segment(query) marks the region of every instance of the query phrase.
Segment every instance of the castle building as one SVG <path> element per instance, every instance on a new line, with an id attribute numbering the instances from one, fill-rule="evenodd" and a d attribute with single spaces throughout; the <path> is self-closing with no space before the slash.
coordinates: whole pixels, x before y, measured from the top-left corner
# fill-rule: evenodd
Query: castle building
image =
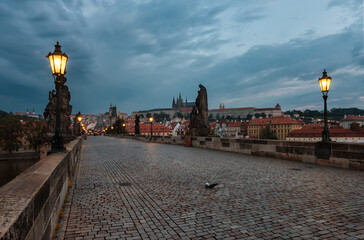
<path id="1" fill-rule="evenodd" d="M 211 109 L 208 111 L 209 117 L 211 114 L 211 117 L 216 119 L 217 118 L 224 116 L 224 117 L 239 118 L 247 118 L 248 115 L 254 116 L 256 114 L 265 114 L 266 117 L 278 117 L 283 116 L 283 113 L 279 104 L 276 105 L 275 108 L 257 108 L 253 107 L 239 108 L 225 108 L 225 105 L 220 103 L 219 109 Z"/>
<path id="2" fill-rule="evenodd" d="M 179 93 L 179 96 L 176 101 L 174 97 L 173 98 L 172 105 L 172 109 L 188 108 L 191 107 L 195 106 L 195 102 L 188 102 L 187 100 L 187 96 L 185 102 L 183 100 L 181 96 L 181 93 Z"/>

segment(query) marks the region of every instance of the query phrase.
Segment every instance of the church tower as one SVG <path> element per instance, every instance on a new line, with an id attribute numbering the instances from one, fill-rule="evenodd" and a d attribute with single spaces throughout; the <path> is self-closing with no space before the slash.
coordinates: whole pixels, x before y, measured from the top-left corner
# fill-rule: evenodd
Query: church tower
<path id="1" fill-rule="evenodd" d="M 175 109 L 176 106 L 174 105 L 176 105 L 174 96 L 173 98 L 172 105 L 172 109 Z"/>

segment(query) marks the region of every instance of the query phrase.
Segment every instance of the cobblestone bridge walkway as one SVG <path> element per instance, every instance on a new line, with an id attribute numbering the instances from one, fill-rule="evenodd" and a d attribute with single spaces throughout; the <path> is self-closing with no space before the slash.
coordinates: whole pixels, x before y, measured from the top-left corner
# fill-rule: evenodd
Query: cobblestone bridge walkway
<path id="1" fill-rule="evenodd" d="M 103 137 L 89 137 L 83 148 L 83 156 L 78 166 L 58 238 L 73 239 L 275 239 L 364 239 L 364 173 L 355 171 L 323 167 L 267 158 L 262 158 L 231 153 L 179 146 L 148 143 L 133 140 Z M 217 182 L 221 183 L 215 189 L 205 189 L 204 185 L 205 181 Z"/>

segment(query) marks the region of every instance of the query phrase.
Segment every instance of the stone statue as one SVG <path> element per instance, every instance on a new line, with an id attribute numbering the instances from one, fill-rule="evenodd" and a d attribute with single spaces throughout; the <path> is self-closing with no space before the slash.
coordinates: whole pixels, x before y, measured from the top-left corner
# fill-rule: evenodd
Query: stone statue
<path id="1" fill-rule="evenodd" d="M 198 92 L 198 97 L 196 98 L 195 105 L 192 110 L 191 115 L 191 119 L 190 123 L 189 128 L 193 136 L 208 136 L 210 131 L 210 129 L 208 117 L 208 112 L 207 114 L 208 109 L 207 92 L 205 87 L 201 84 L 199 86 L 200 90 Z"/>
<path id="2" fill-rule="evenodd" d="M 140 120 L 140 116 L 139 118 L 138 114 L 136 114 L 135 119 L 135 135 L 139 135 L 140 133 L 140 125 L 139 127 Z"/>
<path id="3" fill-rule="evenodd" d="M 62 134 L 71 134 L 70 125 L 71 125 L 71 121 L 70 117 L 72 110 L 72 106 L 70 105 L 69 104 L 71 97 L 70 93 L 67 86 L 63 84 L 68 80 L 64 76 L 64 82 L 62 83 L 60 95 L 61 101 L 61 110 L 60 114 L 61 126 L 60 126 Z M 51 133 L 55 133 L 56 121 L 56 108 L 57 100 L 55 90 L 51 90 L 53 91 L 49 91 L 49 101 L 43 114 L 44 115 L 44 119 L 47 120 L 47 131 Z"/>

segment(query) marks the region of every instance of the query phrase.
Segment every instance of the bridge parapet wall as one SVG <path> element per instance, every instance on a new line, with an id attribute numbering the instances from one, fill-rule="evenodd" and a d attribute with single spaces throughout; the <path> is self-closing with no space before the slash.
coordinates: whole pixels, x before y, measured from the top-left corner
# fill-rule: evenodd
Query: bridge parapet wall
<path id="1" fill-rule="evenodd" d="M 236 139 L 213 137 L 192 137 L 192 146 L 195 147 L 211 149 L 224 151 L 241 153 L 251 155 L 276 158 L 293 161 L 343 168 L 360 170 L 364 170 L 364 144 L 352 143 L 346 143 L 332 142 L 325 145 L 330 149 L 328 157 L 324 158 L 317 157 L 320 144 L 313 142 L 283 141 L 279 140 L 249 139 Z M 144 136 L 132 137 L 139 140 L 161 143 L 184 145 L 184 136 L 176 137 L 167 137 L 153 136 L 152 139 Z"/>
<path id="2" fill-rule="evenodd" d="M 83 137 L 80 137 L 66 145 L 67 152 L 52 154 L 34 164 L 21 174 L 0 189 L 0 239 L 30 239 L 52 239 L 52 235 L 57 225 L 59 214 L 63 204 L 68 188 L 68 183 L 74 171 L 76 164 L 79 159 L 83 141 Z"/>

